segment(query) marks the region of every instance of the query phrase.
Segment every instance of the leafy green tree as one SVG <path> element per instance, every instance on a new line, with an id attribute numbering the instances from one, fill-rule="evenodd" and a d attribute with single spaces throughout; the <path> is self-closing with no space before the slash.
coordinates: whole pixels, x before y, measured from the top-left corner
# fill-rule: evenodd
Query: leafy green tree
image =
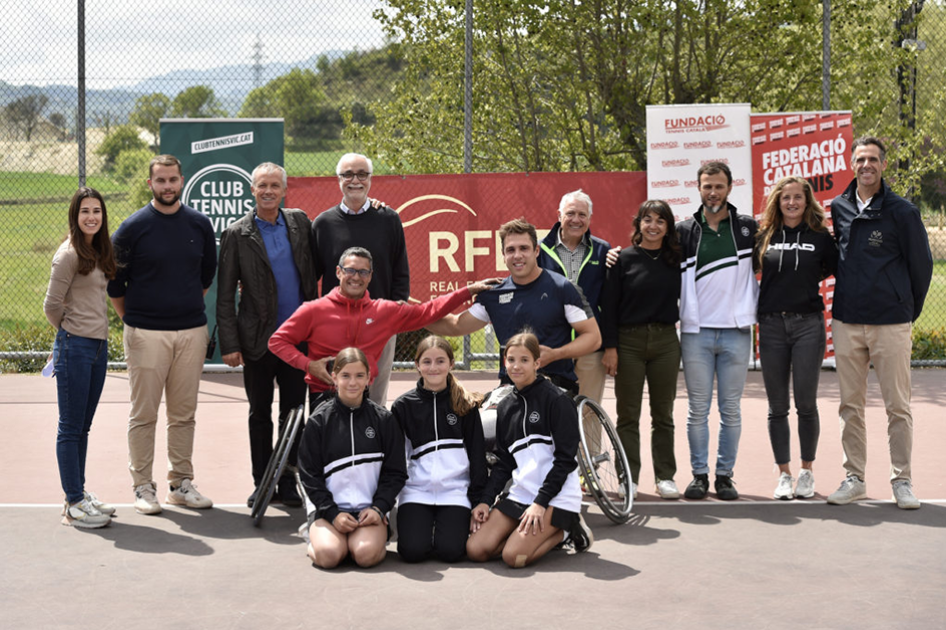
<path id="1" fill-rule="evenodd" d="M 316 138 L 337 137 L 341 127 L 339 119 L 334 132 L 325 130 L 326 111 L 325 106 L 326 96 L 320 84 L 319 78 L 312 70 L 295 68 L 289 72 L 252 91 L 248 96 L 238 115 L 242 117 L 284 117 L 287 135 L 296 140 L 304 140 Z"/>
<path id="2" fill-rule="evenodd" d="M 159 146 L 160 119 L 166 117 L 171 107 L 171 99 L 163 93 L 153 93 L 139 97 L 136 101 L 135 108 L 130 115 L 129 122 L 146 130 L 154 136 L 154 145 Z"/>
<path id="3" fill-rule="evenodd" d="M 220 105 L 216 98 L 212 88 L 202 85 L 188 87 L 176 96 L 171 104 L 171 115 L 175 117 L 192 118 L 201 118 L 225 116 L 226 112 Z"/>
<path id="4" fill-rule="evenodd" d="M 148 149 L 147 143 L 139 137 L 138 129 L 130 125 L 122 125 L 115 128 L 103 141 L 96 151 L 97 155 L 102 155 L 105 159 L 105 170 L 110 171 L 114 170 L 119 157 L 123 153 L 131 151 Z"/>
<path id="5" fill-rule="evenodd" d="M 26 141 L 30 141 L 35 130 L 41 119 L 41 114 L 48 101 L 48 96 L 41 94 L 35 94 L 26 96 L 8 103 L 4 109 L 8 120 L 22 131 Z"/>

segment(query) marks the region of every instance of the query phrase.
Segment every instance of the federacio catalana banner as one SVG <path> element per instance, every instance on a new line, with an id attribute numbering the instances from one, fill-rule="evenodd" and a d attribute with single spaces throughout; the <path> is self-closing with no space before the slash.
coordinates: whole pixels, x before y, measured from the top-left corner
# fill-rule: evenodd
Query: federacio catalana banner
<path id="1" fill-rule="evenodd" d="M 761 217 L 768 195 L 779 180 L 787 176 L 800 176 L 811 184 L 816 200 L 825 208 L 830 222 L 830 202 L 844 191 L 854 176 L 850 168 L 851 145 L 853 141 L 852 116 L 850 111 L 831 112 L 803 112 L 768 114 L 755 114 L 751 115 L 752 149 L 752 161 L 754 176 L 753 194 L 756 219 Z M 831 277 L 822 283 L 821 291 L 827 307 L 826 324 L 828 335 L 826 359 L 834 356 L 830 324 L 835 278 Z"/>
<path id="2" fill-rule="evenodd" d="M 370 197 L 381 200 L 398 212 L 404 225 L 411 275 L 411 299 L 423 302 L 482 278 L 508 275 L 503 259 L 497 233 L 503 223 L 522 216 L 537 227 L 540 240 L 557 221 L 559 202 L 565 193 L 582 188 L 591 197 L 593 204 L 591 233 L 615 245 L 628 246 L 633 219 L 646 194 L 646 174 L 641 172 L 584 173 L 522 173 L 386 176 L 373 176 Z M 304 209 L 312 218 L 341 201 L 337 177 L 290 178 L 285 206 Z"/>

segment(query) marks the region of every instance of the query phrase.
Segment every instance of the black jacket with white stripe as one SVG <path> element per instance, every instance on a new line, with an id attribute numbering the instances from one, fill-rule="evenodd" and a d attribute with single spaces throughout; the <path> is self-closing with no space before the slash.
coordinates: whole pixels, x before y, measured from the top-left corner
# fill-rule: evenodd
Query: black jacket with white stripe
<path id="1" fill-rule="evenodd" d="M 403 434 L 390 412 L 365 397 L 361 405 L 355 409 L 347 406 L 336 396 L 322 403 L 311 415 L 304 430 L 298 456 L 298 463 L 302 484 L 315 510 L 315 518 L 322 518 L 332 523 L 340 511 L 355 513 L 373 505 L 386 514 L 394 506 L 396 498 L 406 479 Z"/>
<path id="2" fill-rule="evenodd" d="M 581 505 L 581 492 L 576 459 L 579 442 L 579 432 L 576 406 L 571 398 L 542 375 L 538 375 L 536 381 L 504 399 L 497 408 L 497 463 L 493 465 L 486 488 L 479 502 L 491 505 L 511 477 L 514 483 L 509 491 L 509 499 L 524 504 L 536 503 L 546 508 L 550 506 L 577 513 Z"/>
<path id="3" fill-rule="evenodd" d="M 435 393 L 424 388 L 422 378 L 416 388 L 400 396 L 393 404 L 391 411 L 404 433 L 406 446 L 408 479 L 398 499 L 400 503 L 418 503 L 430 505 L 453 505 L 469 507 L 481 496 L 487 478 L 484 434 L 478 408 L 460 417 L 451 406 L 449 389 Z"/>

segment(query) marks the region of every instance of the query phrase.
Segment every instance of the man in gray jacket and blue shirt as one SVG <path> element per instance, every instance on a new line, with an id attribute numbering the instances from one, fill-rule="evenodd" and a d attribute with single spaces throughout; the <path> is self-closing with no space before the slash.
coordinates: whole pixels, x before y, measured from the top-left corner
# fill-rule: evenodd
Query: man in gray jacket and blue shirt
<path id="1" fill-rule="evenodd" d="M 840 252 L 833 304 L 832 334 L 839 382 L 841 435 L 846 476 L 838 489 L 827 498 L 829 504 L 841 505 L 865 498 L 866 438 L 865 411 L 869 367 L 873 363 L 887 413 L 892 491 L 899 508 L 916 510 L 921 505 L 912 491 L 911 464 L 913 421 L 910 408 L 911 380 L 912 323 L 919 317 L 932 277 L 932 259 L 927 233 L 918 210 L 913 204 L 895 194 L 881 177 L 887 166 L 885 146 L 878 138 L 865 136 L 853 142 L 851 166 L 856 178 L 831 205 L 834 229 Z"/>
<path id="2" fill-rule="evenodd" d="M 279 208 L 288 188 L 286 171 L 276 164 L 267 162 L 259 165 L 252 173 L 252 192 L 256 200 L 256 209 L 235 222 L 223 232 L 220 243 L 217 309 L 217 319 L 222 360 L 231 367 L 243 366 L 243 382 L 249 405 L 249 432 L 253 479 L 256 487 L 260 482 L 272 453 L 273 437 L 272 406 L 274 398 L 274 379 L 280 389 L 279 424 L 281 428 L 292 409 L 304 404 L 307 388 L 303 373 L 282 361 L 268 350 L 267 344 L 271 335 L 303 302 L 317 298 L 315 273 L 310 244 L 310 221 L 303 210 Z M 276 498 L 289 507 L 300 506 L 302 502 L 291 474 L 278 482 Z M 255 490 L 246 503 L 251 508 L 257 499 Z M 292 446 L 290 458 L 294 464 L 298 443 Z M 239 313 L 236 299 L 239 286 Z"/>

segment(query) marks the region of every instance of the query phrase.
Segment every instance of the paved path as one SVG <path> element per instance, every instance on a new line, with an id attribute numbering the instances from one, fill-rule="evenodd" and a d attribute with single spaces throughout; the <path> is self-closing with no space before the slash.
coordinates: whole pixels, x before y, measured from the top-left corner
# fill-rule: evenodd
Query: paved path
<path id="1" fill-rule="evenodd" d="M 914 374 L 915 484 L 924 508 L 906 513 L 890 503 L 883 408 L 873 387 L 870 398 L 868 489 L 871 501 L 844 507 L 827 506 L 822 500 L 777 502 L 770 499 L 776 480 L 765 425 L 766 402 L 759 372 L 750 372 L 743 408 L 743 432 L 735 479 L 744 498 L 736 503 L 659 501 L 652 493 L 646 430 L 642 491 L 631 524 L 615 528 L 592 506 L 587 517 L 597 539 L 590 553 L 573 557 L 557 551 L 530 569 L 515 572 L 498 563 L 405 565 L 392 550 L 384 564 L 368 571 L 346 566 L 332 573 L 312 568 L 294 531 L 303 518 L 300 510 L 271 509 L 262 529 L 253 529 L 243 503 L 251 490 L 244 397 L 239 375 L 205 375 L 201 388 L 195 461 L 199 488 L 218 503 L 214 510 L 199 512 L 171 508 L 155 518 L 138 515 L 125 504 L 110 528 L 82 532 L 58 525 L 59 486 L 54 453 L 56 422 L 55 383 L 37 376 L 0 376 L 0 422 L 6 438 L 0 445 L 0 628 L 499 628 L 577 628 L 591 624 L 614 628 L 946 628 L 946 478 L 941 474 L 946 433 L 946 370 L 915 370 Z M 128 381 L 123 373 L 110 374 L 91 436 L 87 484 L 105 499 L 122 505 L 132 501 L 125 449 Z M 832 492 L 843 475 L 836 416 L 837 384 L 835 373 L 825 371 L 821 388 L 822 436 L 816 470 L 819 494 Z M 678 479 L 681 488 L 689 480 L 682 379 L 676 408 Z M 480 374 L 462 376 L 469 387 L 487 390 L 495 381 Z M 392 398 L 413 385 L 413 377 L 405 375 L 392 381 Z M 604 407 L 613 414 L 613 393 L 609 386 Z M 164 440 L 160 431 L 156 462 L 163 461 Z"/>

